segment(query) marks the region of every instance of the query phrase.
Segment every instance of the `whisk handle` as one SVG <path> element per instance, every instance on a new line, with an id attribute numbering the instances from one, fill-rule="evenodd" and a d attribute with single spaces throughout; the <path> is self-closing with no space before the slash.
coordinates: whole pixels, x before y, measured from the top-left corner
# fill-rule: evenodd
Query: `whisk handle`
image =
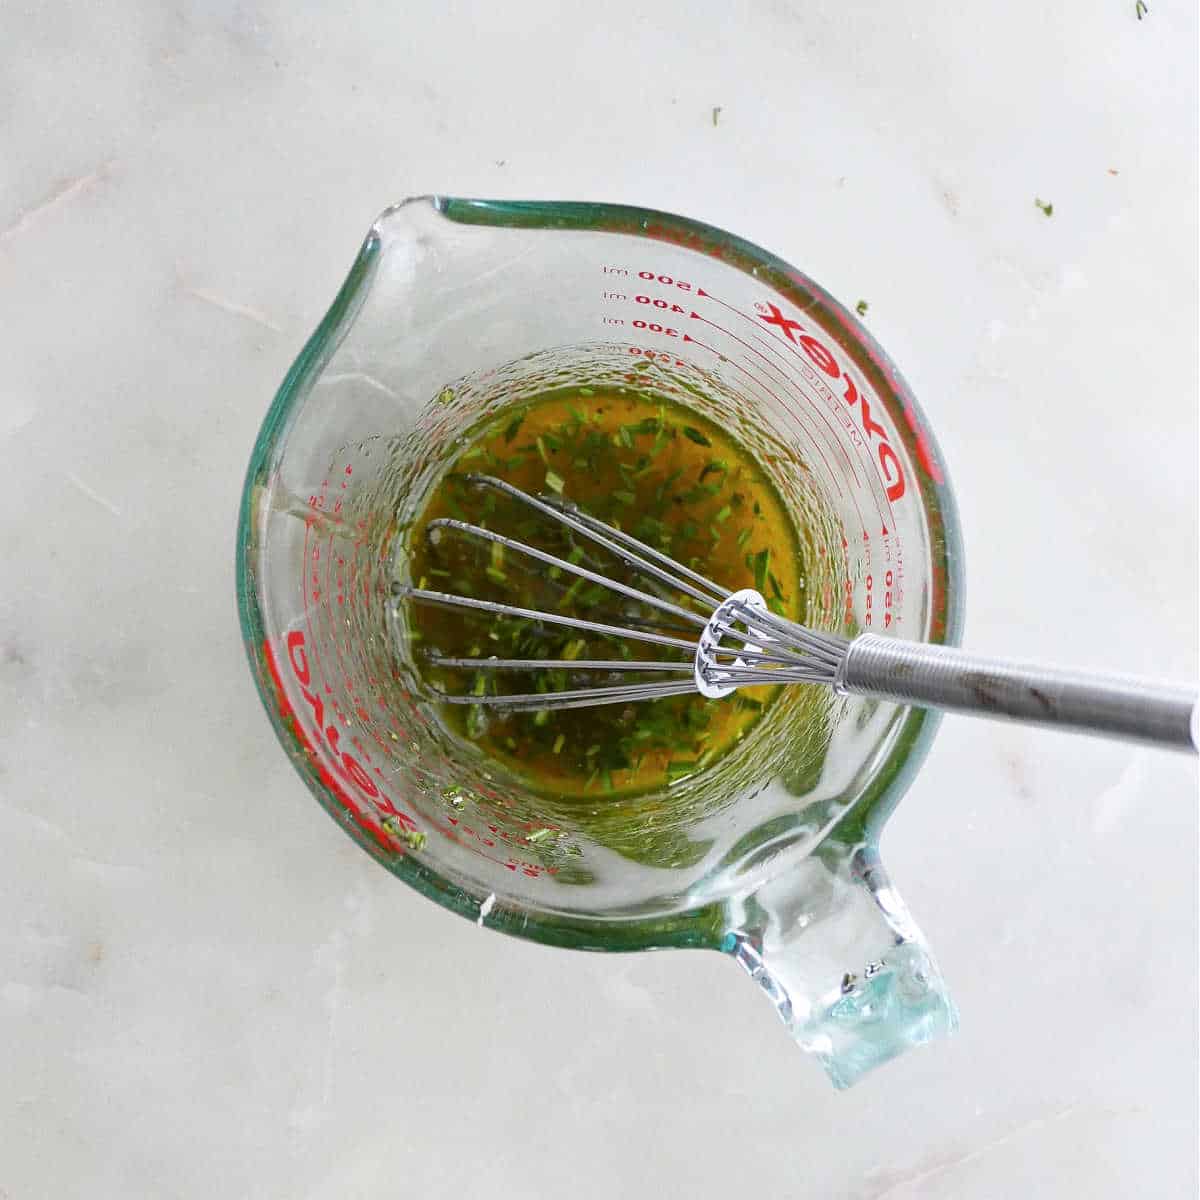
<path id="1" fill-rule="evenodd" d="M 1090 674 L 1073 670 L 986 658 L 951 647 L 905 641 L 865 634 L 850 643 L 837 683 L 843 691 L 928 707 L 1013 720 L 1145 742 L 1182 750 L 1197 751 L 1197 690 L 1125 677 Z"/>

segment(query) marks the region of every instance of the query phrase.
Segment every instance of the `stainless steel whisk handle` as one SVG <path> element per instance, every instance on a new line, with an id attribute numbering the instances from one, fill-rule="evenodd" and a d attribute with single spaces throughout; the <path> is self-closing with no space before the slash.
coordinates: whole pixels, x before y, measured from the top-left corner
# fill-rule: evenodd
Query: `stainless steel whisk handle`
<path id="1" fill-rule="evenodd" d="M 903 641 L 865 633 L 851 642 L 835 683 L 841 691 L 912 704 L 1130 739 L 1193 752 L 1197 751 L 1197 693 L 1192 689 L 1126 677 L 1097 675 L 1072 670 L 986 658 L 951 647 Z"/>

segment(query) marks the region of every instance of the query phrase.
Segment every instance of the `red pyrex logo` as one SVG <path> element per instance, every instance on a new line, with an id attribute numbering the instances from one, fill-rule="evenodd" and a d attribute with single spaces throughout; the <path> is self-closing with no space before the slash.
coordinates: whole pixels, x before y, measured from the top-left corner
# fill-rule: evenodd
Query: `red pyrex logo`
<path id="1" fill-rule="evenodd" d="M 340 746 L 340 731 L 334 723 L 326 723 L 326 708 L 318 694 L 311 687 L 311 670 L 305 647 L 305 635 L 299 631 L 291 631 L 286 638 L 287 659 L 304 703 L 309 707 L 316 730 L 316 739 L 310 735 L 289 701 L 270 643 L 264 642 L 267 664 L 277 691 L 281 715 L 294 721 L 296 736 L 317 768 L 321 782 L 355 818 L 358 824 L 388 850 L 398 850 L 379 823 L 380 818 L 389 818 L 401 831 L 416 832 L 417 825 L 410 815 L 394 805 L 355 755 Z M 360 751 L 369 765 L 370 757 L 363 747 Z"/>
<path id="2" fill-rule="evenodd" d="M 816 368 L 832 380 L 842 380 L 845 386 L 842 396 L 846 404 L 852 408 L 858 406 L 859 418 L 868 446 L 875 439 L 875 449 L 888 500 L 895 502 L 905 494 L 906 486 L 904 471 L 899 458 L 889 442 L 887 430 L 872 418 L 868 397 L 859 394 L 849 375 L 844 375 L 830 350 L 804 329 L 801 323 L 785 316 L 775 304 L 767 304 L 765 313 L 759 313 L 759 319 L 780 329 L 791 343 L 801 349 Z"/>

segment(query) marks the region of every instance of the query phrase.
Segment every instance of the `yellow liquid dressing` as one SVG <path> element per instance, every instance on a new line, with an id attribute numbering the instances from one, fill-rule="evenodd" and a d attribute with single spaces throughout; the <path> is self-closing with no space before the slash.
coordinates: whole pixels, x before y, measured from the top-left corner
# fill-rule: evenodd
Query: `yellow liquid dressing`
<path id="1" fill-rule="evenodd" d="M 454 517 L 502 534 L 646 591 L 655 586 L 584 537 L 548 517 L 468 479 L 472 473 L 496 476 L 531 494 L 562 499 L 647 543 L 731 591 L 754 586 L 778 614 L 797 619 L 803 597 L 803 570 L 796 532 L 778 493 L 752 455 L 724 430 L 688 408 L 637 394 L 580 388 L 547 394 L 505 411 L 469 440 L 438 483 L 409 534 L 409 582 L 417 587 L 628 627 L 638 624 L 694 643 L 700 627 L 680 627 L 678 621 L 570 574 L 444 527 L 427 536 L 430 520 Z M 748 689 L 716 701 L 693 695 L 580 709 L 554 709 L 552 692 L 616 683 L 688 679 L 686 675 L 559 669 L 503 672 L 436 667 L 430 654 L 472 658 L 649 660 L 690 662 L 691 655 L 680 650 L 518 618 L 411 603 L 408 611 L 415 664 L 426 681 L 449 694 L 547 693 L 546 709 L 505 715 L 482 705 L 441 705 L 441 717 L 449 729 L 507 767 L 535 790 L 566 796 L 642 793 L 705 770 L 747 735 L 779 690 L 771 687 Z M 677 592 L 663 593 L 666 600 L 709 614 Z"/>

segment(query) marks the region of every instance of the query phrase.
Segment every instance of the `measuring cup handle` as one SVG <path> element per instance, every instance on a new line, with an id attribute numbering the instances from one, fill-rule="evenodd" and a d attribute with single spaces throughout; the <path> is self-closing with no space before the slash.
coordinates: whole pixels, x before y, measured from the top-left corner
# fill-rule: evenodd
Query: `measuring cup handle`
<path id="1" fill-rule="evenodd" d="M 918 643 L 866 634 L 852 641 L 842 668 L 840 683 L 844 691 L 946 710 L 1001 718 L 1147 742 L 1167 748 L 1197 751 L 1197 690 L 1125 677 L 1092 674 L 1073 670 L 981 657 L 952 647 Z"/>
<path id="2" fill-rule="evenodd" d="M 887 876 L 873 846 L 826 848 L 758 890 L 748 908 L 762 923 L 753 930 L 729 932 L 723 944 L 766 993 L 798 1045 L 817 1056 L 836 1088 L 848 1088 L 867 1072 L 911 1048 L 954 1032 L 958 1016 L 924 939 Z"/>

